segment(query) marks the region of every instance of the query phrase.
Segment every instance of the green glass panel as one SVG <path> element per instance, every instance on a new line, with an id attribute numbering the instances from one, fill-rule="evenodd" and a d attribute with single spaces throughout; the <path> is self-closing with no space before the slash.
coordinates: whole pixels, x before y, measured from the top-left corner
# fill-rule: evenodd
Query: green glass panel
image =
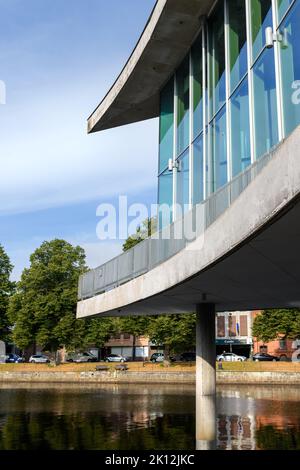
<path id="1" fill-rule="evenodd" d="M 255 133 L 255 137 L 256 157 L 258 158 L 271 149 L 278 141 L 278 126 L 275 77 L 274 52 L 273 48 L 271 49 L 266 49 L 253 68 L 254 96 L 254 111 Z"/>
<path id="2" fill-rule="evenodd" d="M 224 1 L 219 1 L 214 14 L 210 19 L 208 24 L 209 38 L 209 74 L 210 78 L 209 83 L 209 95 L 210 117 L 214 116 L 225 102 L 226 94 L 225 60 L 225 45 L 224 22 Z"/>
<path id="3" fill-rule="evenodd" d="M 186 149 L 189 143 L 189 56 L 187 56 L 180 67 L 176 73 L 177 86 L 178 104 L 177 127 L 178 127 L 177 140 L 177 154 L 179 154 Z"/>
<path id="4" fill-rule="evenodd" d="M 159 141 L 159 174 L 168 166 L 168 160 L 173 157 L 173 144 L 174 122 L 174 79 L 172 78 L 162 91 L 160 97 L 160 118 Z"/>
<path id="5" fill-rule="evenodd" d="M 193 204 L 195 205 L 203 201 L 204 197 L 203 171 L 203 157 L 204 159 L 203 150 L 203 134 L 201 134 L 195 141 L 193 145 Z"/>
<path id="6" fill-rule="evenodd" d="M 229 41 L 230 63 L 230 84 L 231 90 L 232 92 L 247 72 L 247 46 L 246 23 L 246 13 L 245 0 L 237 0 L 233 2 L 228 2 L 229 26 Z"/>
<path id="7" fill-rule="evenodd" d="M 277 0 L 278 10 L 278 18 L 280 22 L 281 20 L 285 14 L 290 5 L 293 3 L 293 0 Z"/>
<path id="8" fill-rule="evenodd" d="M 211 127 L 211 131 L 212 153 L 211 158 L 213 174 L 212 173 L 213 181 L 213 191 L 215 191 L 227 183 L 227 145 L 226 122 L 226 112 L 225 105 L 212 122 Z"/>
<path id="9" fill-rule="evenodd" d="M 281 36 L 280 47 L 282 74 L 283 106 L 284 112 L 285 133 L 288 134 L 296 127 L 300 124 L 300 57 L 299 53 L 300 37 L 300 2 L 296 2 L 281 26 L 280 29 Z"/>
<path id="10" fill-rule="evenodd" d="M 158 181 L 158 194 L 159 216 L 159 227 L 160 229 L 167 225 L 171 223 L 172 219 L 173 194 L 173 172 L 167 170 L 159 176 Z"/>
<path id="11" fill-rule="evenodd" d="M 189 208 L 189 150 L 187 150 L 182 156 L 178 158 L 177 182 L 177 203 L 182 207 L 182 213 L 185 213 Z"/>
<path id="12" fill-rule="evenodd" d="M 232 167 L 233 177 L 244 170 L 251 162 L 250 139 L 249 108 L 248 81 L 248 77 L 246 77 L 236 91 L 230 100 L 231 114 L 231 145 Z"/>
<path id="13" fill-rule="evenodd" d="M 203 125 L 203 82 L 202 51 L 202 32 L 194 44 L 192 48 L 192 55 L 193 77 L 193 119 L 194 123 L 193 136 L 195 137 L 202 131 Z"/>
<path id="14" fill-rule="evenodd" d="M 272 26 L 272 9 L 271 0 L 251 0 L 251 15 L 252 37 L 252 46 L 253 48 L 252 55 L 253 61 L 265 46 L 265 28 Z"/>

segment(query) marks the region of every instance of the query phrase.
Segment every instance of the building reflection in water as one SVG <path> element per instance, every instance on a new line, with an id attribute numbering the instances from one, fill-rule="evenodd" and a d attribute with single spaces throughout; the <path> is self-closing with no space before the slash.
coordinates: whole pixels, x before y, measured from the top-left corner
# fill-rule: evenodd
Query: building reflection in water
<path id="1" fill-rule="evenodd" d="M 215 407 L 206 405 L 207 415 L 205 420 L 195 420 L 195 387 L 150 386 L 140 387 L 100 386 L 94 387 L 36 387 L 5 387 L 1 385 L 0 390 L 0 449 L 102 449 L 129 450 L 174 449 L 195 450 L 195 427 L 197 440 L 196 447 L 205 448 L 205 439 L 207 439 L 207 449 L 213 444 L 219 449 L 230 450 L 274 449 L 300 449 L 300 388 L 290 387 L 239 387 L 225 386 L 219 387 Z M 211 436 L 214 432 L 216 440 L 214 444 Z"/>

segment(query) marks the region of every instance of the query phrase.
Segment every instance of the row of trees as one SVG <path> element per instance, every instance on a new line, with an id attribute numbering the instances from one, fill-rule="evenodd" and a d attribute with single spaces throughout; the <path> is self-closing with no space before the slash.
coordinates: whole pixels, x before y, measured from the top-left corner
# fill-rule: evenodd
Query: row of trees
<path id="1" fill-rule="evenodd" d="M 69 350 L 83 349 L 92 344 L 101 348 L 109 337 L 121 332 L 136 336 L 146 335 L 158 345 L 164 345 L 167 353 L 172 352 L 177 353 L 190 348 L 195 344 L 195 314 L 114 318 L 76 319 L 77 290 L 79 276 L 87 270 L 84 250 L 78 246 L 73 246 L 64 240 L 55 239 L 49 242 L 45 242 L 30 256 L 30 267 L 25 269 L 18 284 L 11 282 L 10 278 L 13 267 L 3 248 L 0 244 L 0 339 L 13 341 L 19 348 L 25 349 L 35 345 L 41 346 L 44 350 L 54 352 L 64 346 Z M 300 338 L 300 310 L 295 309 L 287 310 L 266 310 L 254 320 L 253 335 L 265 342 L 276 339 L 279 335 L 283 338 Z M 136 234 L 128 238 L 122 247 L 125 252 L 155 231 L 155 222 L 147 219 L 137 230 Z"/>
<path id="2" fill-rule="evenodd" d="M 92 344 L 98 347 L 102 347 L 109 337 L 121 332 L 131 334 L 135 337 L 141 335 L 147 335 L 158 344 L 165 344 L 167 349 L 178 352 L 190 347 L 194 342 L 195 326 L 195 314 L 168 316 L 76 319 L 77 288 L 79 276 L 87 270 L 84 250 L 78 246 L 74 246 L 63 240 L 56 239 L 49 242 L 45 242 L 30 256 L 30 267 L 23 270 L 20 282 L 15 284 L 10 281 L 10 276 L 13 268 L 4 249 L 0 246 L 0 338 L 6 341 L 13 341 L 20 349 L 25 349 L 35 345 L 41 346 L 44 350 L 54 352 L 64 346 L 69 350 L 83 349 Z"/>

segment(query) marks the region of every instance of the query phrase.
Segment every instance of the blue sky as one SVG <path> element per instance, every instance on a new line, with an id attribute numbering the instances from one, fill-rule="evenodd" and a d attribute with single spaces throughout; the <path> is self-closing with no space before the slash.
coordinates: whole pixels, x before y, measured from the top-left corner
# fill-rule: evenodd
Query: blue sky
<path id="1" fill-rule="evenodd" d="M 130 202 L 156 203 L 157 138 L 158 124 L 156 119 L 91 135 L 86 135 L 86 119 L 106 93 L 116 78 L 138 40 L 154 4 L 153 0 L 0 0 L 0 79 L 6 83 L 6 105 L 0 105 L 0 240 L 15 266 L 13 277 L 17 280 L 24 267 L 28 265 L 29 256 L 43 241 L 58 237 L 85 248 L 89 266 L 94 267 L 119 253 L 122 241 L 99 241 L 96 236 L 96 208 L 102 202 L 116 203 L 118 195 L 127 195 Z"/>

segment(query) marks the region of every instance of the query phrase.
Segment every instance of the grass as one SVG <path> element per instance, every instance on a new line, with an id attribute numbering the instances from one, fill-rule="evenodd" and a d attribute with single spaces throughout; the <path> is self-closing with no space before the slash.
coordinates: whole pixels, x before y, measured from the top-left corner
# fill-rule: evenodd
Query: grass
<path id="1" fill-rule="evenodd" d="M 96 364 L 105 364 L 102 362 L 100 363 L 67 363 L 56 366 L 52 364 L 31 364 L 27 363 L 19 364 L 0 364 L 0 372 L 10 371 L 19 372 L 27 372 L 31 371 L 38 372 L 51 372 L 74 372 L 95 371 Z M 300 363 L 284 362 L 247 362 L 223 362 L 222 365 L 224 371 L 234 371 L 239 372 L 243 371 L 250 372 L 268 371 L 289 372 L 300 372 Z M 129 371 L 139 371 L 143 372 L 147 371 L 168 372 L 195 372 L 195 363 L 172 363 L 169 367 L 165 367 L 162 363 L 136 362 L 129 362 L 127 365 Z M 118 363 L 107 363 L 108 367 L 113 371 Z"/>

